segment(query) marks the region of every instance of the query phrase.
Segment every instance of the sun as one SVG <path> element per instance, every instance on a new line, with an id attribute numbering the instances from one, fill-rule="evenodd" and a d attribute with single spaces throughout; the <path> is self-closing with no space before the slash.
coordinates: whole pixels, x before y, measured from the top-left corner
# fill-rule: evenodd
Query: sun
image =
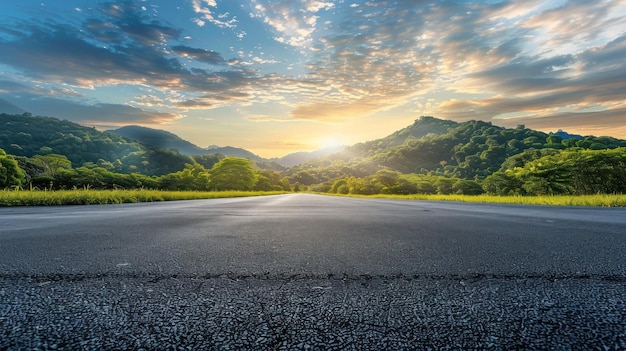
<path id="1" fill-rule="evenodd" d="M 325 149 L 336 148 L 341 146 L 345 144 L 344 143 L 340 137 L 336 136 L 327 136 L 319 140 L 318 144 L 320 148 Z"/>

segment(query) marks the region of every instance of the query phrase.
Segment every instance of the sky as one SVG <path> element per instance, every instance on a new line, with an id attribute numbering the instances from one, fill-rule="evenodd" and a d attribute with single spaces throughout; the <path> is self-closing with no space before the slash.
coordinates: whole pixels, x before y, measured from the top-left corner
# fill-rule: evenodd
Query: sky
<path id="1" fill-rule="evenodd" d="M 33 114 L 60 118 L 105 130 L 132 124 L 167 130 L 202 147 L 213 145 L 242 147 L 266 158 L 342 144 L 347 145 L 383 137 L 408 125 L 423 115 L 457 121 L 482 120 L 510 128 L 519 125 L 548 132 L 561 129 L 576 134 L 626 138 L 626 0 L 429 1 L 285 0 L 155 0 L 113 1 L 81 0 L 0 1 L 0 98 Z"/>

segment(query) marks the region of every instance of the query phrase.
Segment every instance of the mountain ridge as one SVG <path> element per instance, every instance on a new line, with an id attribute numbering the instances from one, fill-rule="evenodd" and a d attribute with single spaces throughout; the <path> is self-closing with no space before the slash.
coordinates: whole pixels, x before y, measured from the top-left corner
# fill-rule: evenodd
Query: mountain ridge
<path id="1" fill-rule="evenodd" d="M 12 115 L 16 115 L 25 113 L 27 112 L 16 105 L 8 101 L 1 98 L 0 99 L 0 113 L 4 113 Z"/>
<path id="2" fill-rule="evenodd" d="M 334 148 L 328 148 L 311 151 L 300 151 L 288 154 L 281 157 L 264 158 L 248 150 L 232 146 L 218 146 L 214 145 L 204 148 L 198 146 L 169 131 L 135 125 L 130 125 L 106 131 L 111 133 L 125 137 L 143 144 L 167 150 L 176 150 L 185 156 L 215 154 L 247 158 L 259 162 L 273 162 L 285 167 L 291 168 L 318 158 L 325 157 L 334 153 L 340 152 L 346 149 L 357 150 L 366 148 L 373 154 L 386 148 L 395 147 L 403 143 L 408 139 L 420 139 L 429 135 L 433 136 L 443 134 L 451 127 L 460 123 L 455 121 L 439 119 L 431 116 L 421 116 L 415 123 L 390 134 L 384 137 L 351 145 Z M 0 112 L 10 115 L 29 114 L 19 107 L 3 99 L 0 99 Z M 570 139 L 585 140 L 585 136 L 570 134 L 560 129 L 557 131 L 540 134 L 553 135 L 566 140 Z M 8 113 L 7 111 L 14 111 L 19 113 Z"/>
<path id="3" fill-rule="evenodd" d="M 291 153 L 281 157 L 264 158 L 245 149 L 231 146 L 222 146 L 212 145 L 206 148 L 200 147 L 186 140 L 171 132 L 164 130 L 135 125 L 131 125 L 107 131 L 139 142 L 145 144 L 169 150 L 176 150 L 182 154 L 189 156 L 211 154 L 219 154 L 250 159 L 259 162 L 274 162 L 285 167 L 291 167 L 318 157 L 322 157 L 340 150 L 345 146 L 328 148 L 311 151 L 303 151 Z"/>
<path id="4" fill-rule="evenodd" d="M 244 149 L 231 147 L 201 148 L 168 131 L 136 126 L 129 126 L 117 129 L 123 136 L 110 131 L 101 132 L 93 128 L 50 117 L 34 117 L 26 113 L 20 115 L 0 114 L 0 148 L 13 155 L 27 157 L 35 155 L 59 154 L 67 156 L 74 166 L 101 167 L 124 173 L 140 172 L 149 175 L 159 175 L 181 170 L 187 164 L 199 163 L 208 168 L 225 156 L 249 157 L 259 168 L 281 172 L 289 180 L 306 186 L 330 182 L 343 177 L 363 177 L 385 170 L 409 174 L 430 174 L 446 177 L 480 180 L 498 171 L 510 157 L 521 154 L 519 160 L 522 164 L 533 157 L 545 155 L 548 150 L 582 149 L 599 150 L 626 147 L 626 140 L 609 137 L 580 136 L 560 131 L 549 134 L 520 126 L 513 128 L 500 127 L 488 122 L 477 120 L 458 122 L 427 116 L 420 117 L 412 124 L 386 136 L 337 149 L 319 150 L 315 152 L 297 152 L 280 158 L 264 159 Z M 197 153 L 193 157 L 179 152 L 179 148 L 185 148 L 187 153 Z M 524 154 L 528 150 L 540 150 L 533 154 Z"/>
<path id="5" fill-rule="evenodd" d="M 264 161 L 265 159 L 245 149 L 229 146 L 212 146 L 208 148 L 202 148 L 186 140 L 171 132 L 164 130 L 135 125 L 131 125 L 107 131 L 122 136 L 123 136 L 141 143 L 169 150 L 176 150 L 182 154 L 189 156 L 211 154 L 222 154 L 226 156 L 232 156 L 246 158 L 256 161 Z"/>
<path id="6" fill-rule="evenodd" d="M 465 122 L 457 122 L 439 119 L 429 116 L 422 116 L 411 125 L 382 138 L 360 143 L 347 147 L 344 151 L 311 161 L 289 168 L 285 173 L 288 177 L 306 186 L 331 182 L 337 179 L 362 178 L 384 170 L 408 174 L 425 174 L 453 178 L 480 180 L 500 170 L 506 159 L 519 154 L 524 161 L 544 155 L 543 150 L 589 149 L 598 150 L 626 147 L 626 140 L 609 137 L 586 136 L 581 139 L 573 137 L 568 139 L 527 128 L 522 125 L 515 128 L 507 128 L 494 125 L 490 122 L 473 120 Z M 539 150 L 526 156 L 526 150 Z"/>

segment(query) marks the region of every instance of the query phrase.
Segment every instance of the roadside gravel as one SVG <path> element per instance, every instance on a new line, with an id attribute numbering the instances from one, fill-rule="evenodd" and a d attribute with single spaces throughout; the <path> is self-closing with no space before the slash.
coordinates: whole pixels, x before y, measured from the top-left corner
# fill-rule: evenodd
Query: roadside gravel
<path id="1" fill-rule="evenodd" d="M 565 276 L 560 277 L 470 276 L 429 277 L 339 276 L 314 277 L 294 276 L 160 276 L 62 275 L 27 277 L 29 276 L 0 276 L 0 350 L 324 350 L 532 350 L 543 349 L 626 350 L 626 280 L 622 277 Z"/>

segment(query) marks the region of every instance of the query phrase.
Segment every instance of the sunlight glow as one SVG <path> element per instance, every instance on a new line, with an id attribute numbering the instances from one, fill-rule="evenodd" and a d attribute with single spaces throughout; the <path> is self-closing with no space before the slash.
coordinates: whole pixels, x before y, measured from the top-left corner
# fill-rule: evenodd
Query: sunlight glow
<path id="1" fill-rule="evenodd" d="M 135 125 L 164 128 L 197 145 L 234 145 L 264 157 L 276 157 L 317 147 L 348 145 L 378 138 L 405 127 L 421 115 L 457 121 L 477 120 L 520 124 L 549 131 L 561 129 L 626 138 L 623 133 L 626 86 L 626 35 L 626 0 L 583 1 L 563 0 L 429 0 L 422 1 L 320 0 L 189 0 L 185 1 L 157 0 L 118 1 L 102 0 L 14 1 L 0 0 L 0 114 L 11 105 L 34 115 L 50 116 L 99 128 Z"/>
<path id="2" fill-rule="evenodd" d="M 318 141 L 319 148 L 323 149 L 339 147 L 345 144 L 342 140 L 342 138 L 338 136 L 326 136 Z"/>

